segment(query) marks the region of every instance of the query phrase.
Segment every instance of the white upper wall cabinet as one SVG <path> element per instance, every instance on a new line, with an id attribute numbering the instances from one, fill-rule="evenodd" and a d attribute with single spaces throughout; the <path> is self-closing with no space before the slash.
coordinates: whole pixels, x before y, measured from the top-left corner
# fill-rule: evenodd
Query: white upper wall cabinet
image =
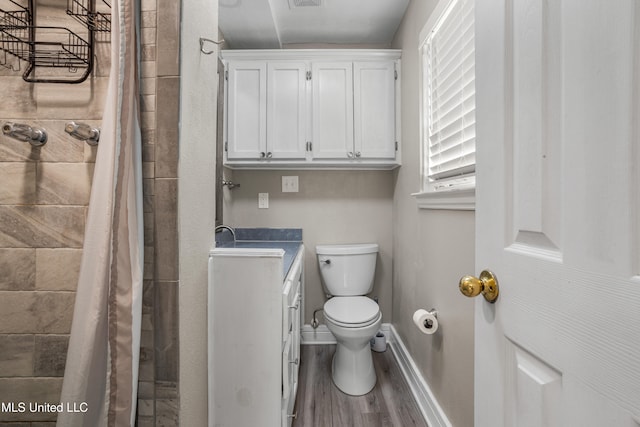
<path id="1" fill-rule="evenodd" d="M 353 129 L 353 66 L 351 62 L 329 62 L 319 61 L 313 63 L 312 72 L 313 124 L 312 149 L 313 159 L 346 159 L 349 152 L 353 156 L 353 144 L 354 140 Z"/>
<path id="2" fill-rule="evenodd" d="M 227 160 L 284 159 L 299 159 L 304 160 L 306 156 L 307 124 L 306 109 L 307 99 L 306 78 L 307 64 L 298 62 L 275 62 L 246 60 L 230 62 L 227 67 L 227 91 L 229 95 L 227 99 Z"/>
<path id="3" fill-rule="evenodd" d="M 306 78 L 308 65 L 303 62 L 268 62 L 267 67 L 267 158 L 282 159 L 305 159 L 306 155 L 307 129 L 307 99 Z"/>
<path id="4" fill-rule="evenodd" d="M 299 168 L 332 169 L 391 169 L 400 165 L 398 121 L 399 117 L 399 82 L 400 50 L 244 50 L 220 52 L 226 69 L 225 102 L 225 166 L 232 168 L 275 169 Z"/>
<path id="5" fill-rule="evenodd" d="M 365 159 L 395 159 L 395 146 L 395 116 L 395 61 L 380 61 L 378 62 L 355 62 L 353 66 L 354 72 L 354 152 L 355 156 Z"/>
<path id="6" fill-rule="evenodd" d="M 227 156 L 228 160 L 237 159 L 256 159 L 266 154 L 266 96 L 267 92 L 266 83 L 267 70 L 265 61 L 243 61 L 228 64 L 226 69 L 227 81 L 227 92 L 234 95 L 227 97 L 226 104 L 227 140 Z"/>

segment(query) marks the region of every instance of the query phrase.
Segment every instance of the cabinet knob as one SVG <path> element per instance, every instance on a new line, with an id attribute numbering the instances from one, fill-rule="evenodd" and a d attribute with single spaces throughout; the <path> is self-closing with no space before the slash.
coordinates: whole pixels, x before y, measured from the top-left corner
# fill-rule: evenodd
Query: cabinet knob
<path id="1" fill-rule="evenodd" d="M 361 158 L 361 152 L 357 152 L 356 151 L 355 156 L 359 158 L 360 156 Z"/>
<path id="2" fill-rule="evenodd" d="M 266 154 L 265 152 L 260 152 L 260 158 L 265 158 Z"/>
<path id="3" fill-rule="evenodd" d="M 272 158 L 272 152 L 267 152 L 266 157 L 268 158 Z"/>
<path id="4" fill-rule="evenodd" d="M 347 154 L 349 158 L 353 158 L 354 157 L 354 153 L 352 152 L 348 152 Z"/>

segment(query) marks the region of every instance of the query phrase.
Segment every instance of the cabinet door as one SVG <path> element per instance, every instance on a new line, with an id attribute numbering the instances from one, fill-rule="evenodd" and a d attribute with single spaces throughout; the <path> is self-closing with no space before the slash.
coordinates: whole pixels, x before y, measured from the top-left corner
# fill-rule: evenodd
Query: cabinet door
<path id="1" fill-rule="evenodd" d="M 306 155 L 308 98 L 306 79 L 307 65 L 302 62 L 269 62 L 267 77 L 267 157 L 277 159 L 305 159 Z"/>
<path id="2" fill-rule="evenodd" d="M 313 146 L 312 150 L 314 158 L 337 159 L 347 159 L 350 152 L 353 157 L 353 79 L 351 62 L 315 62 L 312 66 L 313 123 L 312 140 Z"/>
<path id="3" fill-rule="evenodd" d="M 380 158 L 391 159 L 395 158 L 395 68 L 394 61 L 381 61 L 377 62 L 354 62 L 354 150 L 357 158 Z"/>
<path id="4" fill-rule="evenodd" d="M 228 63 L 228 94 L 227 117 L 227 159 L 258 159 L 266 155 L 266 100 L 267 91 L 266 80 L 267 70 L 265 61 L 238 61 Z"/>

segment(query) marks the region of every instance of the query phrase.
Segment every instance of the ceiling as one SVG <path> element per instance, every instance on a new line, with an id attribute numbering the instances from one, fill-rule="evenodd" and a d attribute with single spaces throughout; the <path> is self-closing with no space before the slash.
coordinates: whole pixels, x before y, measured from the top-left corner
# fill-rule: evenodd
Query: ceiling
<path id="1" fill-rule="evenodd" d="M 392 40 L 406 10 L 409 0 L 219 0 L 219 26 L 229 49 L 277 49 L 289 44 L 313 44 L 388 45 Z"/>

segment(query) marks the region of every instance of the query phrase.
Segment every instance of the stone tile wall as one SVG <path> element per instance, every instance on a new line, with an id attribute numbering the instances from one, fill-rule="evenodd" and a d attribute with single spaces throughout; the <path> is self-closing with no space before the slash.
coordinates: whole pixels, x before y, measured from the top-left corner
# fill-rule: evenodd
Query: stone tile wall
<path id="1" fill-rule="evenodd" d="M 30 84 L 23 81 L 20 73 L 0 66 L 0 122 L 13 121 L 44 127 L 50 136 L 47 144 L 40 148 L 0 135 L 0 402 L 34 401 L 55 403 L 59 401 L 81 255 L 84 230 L 96 149 L 70 137 L 63 131 L 66 121 L 74 120 L 100 126 L 108 80 L 110 43 L 97 43 L 97 64 L 92 76 L 82 84 Z M 141 0 L 141 69 L 140 100 L 142 121 L 145 240 L 145 266 L 138 413 L 138 426 L 178 426 L 177 380 L 178 376 L 177 297 L 178 276 L 177 229 L 177 160 L 179 89 L 178 59 L 180 2 L 169 0 Z M 39 414 L 33 415 L 0 413 L 0 426 L 54 426 L 55 415 Z M 66 25 L 68 18 L 64 12 L 65 2 L 46 2 L 37 11 L 40 25 Z"/>
<path id="2" fill-rule="evenodd" d="M 146 139 L 145 150 L 148 154 L 145 170 L 145 288 L 143 302 L 143 316 L 138 411 L 138 426 L 178 426 L 178 299 L 177 181 L 179 98 L 179 51 L 180 2 L 173 0 L 142 0 L 142 77 L 141 88 L 143 127 L 142 132 Z"/>
<path id="3" fill-rule="evenodd" d="M 64 124 L 71 119 L 99 126 L 108 82 L 109 58 L 109 44 L 101 44 L 97 50 L 98 64 L 89 80 L 79 85 L 28 84 L 21 77 L 25 64 L 19 72 L 0 66 L 0 123 L 11 121 L 46 128 L 49 141 L 39 149 L 0 134 L 0 402 L 58 402 L 62 383 L 82 248 L 85 221 L 94 165 L 96 148 L 74 139 L 64 132 Z M 44 426 L 55 421 L 55 414 L 0 413 L 0 425 Z M 59 25 L 69 19 L 61 7 L 45 6 L 38 9 L 39 21 Z M 68 25 L 79 32 L 76 22 L 71 20 Z"/>
<path id="4" fill-rule="evenodd" d="M 156 155 L 155 162 L 155 263 L 154 278 L 155 282 L 154 303 L 155 426 L 178 426 L 178 287 L 179 283 L 178 266 L 178 219 L 177 215 L 178 197 L 178 150 L 180 85 L 179 68 L 180 12 L 180 1 L 170 0 L 157 0 L 157 95 Z"/>

